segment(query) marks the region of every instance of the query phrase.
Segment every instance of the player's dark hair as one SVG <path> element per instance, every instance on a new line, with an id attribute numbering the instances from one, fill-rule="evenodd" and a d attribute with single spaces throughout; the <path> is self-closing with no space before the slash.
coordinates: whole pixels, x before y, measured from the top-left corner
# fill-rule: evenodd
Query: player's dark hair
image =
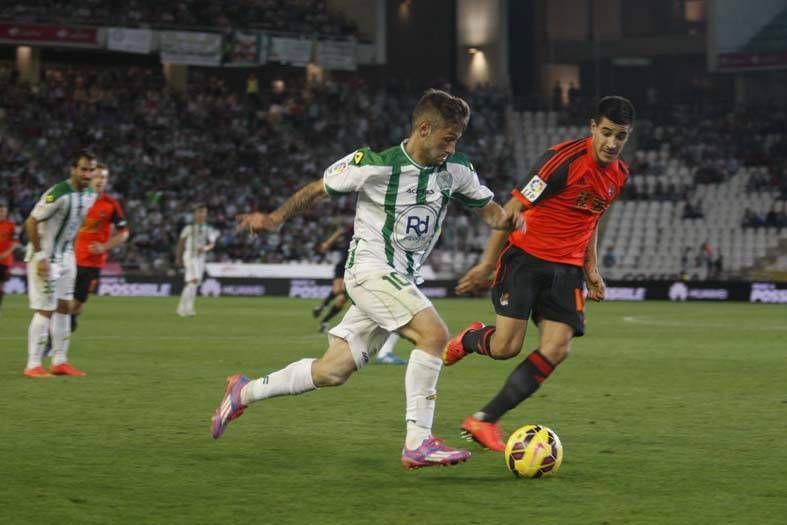
<path id="1" fill-rule="evenodd" d="M 73 154 L 72 159 L 72 166 L 75 167 L 78 165 L 80 159 L 85 158 L 91 161 L 96 160 L 96 155 L 87 149 L 80 149 Z"/>
<path id="2" fill-rule="evenodd" d="M 200 209 L 207 209 L 207 204 L 203 202 L 198 202 L 193 204 L 192 209 L 194 211 L 196 211 Z"/>
<path id="3" fill-rule="evenodd" d="M 99 170 L 108 170 L 107 165 L 101 162 L 98 162 L 96 166 L 96 169 Z"/>
<path id="4" fill-rule="evenodd" d="M 470 108 L 466 101 L 459 97 L 453 96 L 443 90 L 429 89 L 423 95 L 417 103 L 413 111 L 411 123 L 414 129 L 420 120 L 426 115 L 432 115 L 441 119 L 439 124 L 458 125 L 464 129 L 466 127 L 470 113 Z"/>
<path id="5" fill-rule="evenodd" d="M 615 123 L 621 125 L 631 125 L 635 119 L 635 112 L 633 104 L 626 98 L 619 96 L 608 96 L 601 99 L 597 105 L 594 120 L 598 124 L 603 117 Z"/>

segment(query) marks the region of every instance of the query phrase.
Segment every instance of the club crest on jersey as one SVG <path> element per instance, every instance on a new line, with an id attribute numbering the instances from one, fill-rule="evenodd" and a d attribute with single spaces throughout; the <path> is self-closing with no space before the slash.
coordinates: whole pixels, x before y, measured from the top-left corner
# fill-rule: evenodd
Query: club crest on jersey
<path id="1" fill-rule="evenodd" d="M 353 162 L 355 165 L 359 165 L 362 160 L 364 156 L 364 152 L 362 151 L 358 151 L 354 154 L 353 158 Z"/>
<path id="2" fill-rule="evenodd" d="M 444 171 L 437 173 L 436 178 L 435 179 L 439 189 L 442 194 L 450 197 L 453 185 L 453 177 L 450 172 Z"/>
<path id="3" fill-rule="evenodd" d="M 534 202 L 543 192 L 546 188 L 546 182 L 541 179 L 538 175 L 535 175 L 527 184 L 523 189 L 522 193 L 530 202 Z"/>
<path id="4" fill-rule="evenodd" d="M 55 198 L 53 193 L 49 193 L 46 197 L 45 200 L 46 203 L 50 203 L 54 202 Z"/>

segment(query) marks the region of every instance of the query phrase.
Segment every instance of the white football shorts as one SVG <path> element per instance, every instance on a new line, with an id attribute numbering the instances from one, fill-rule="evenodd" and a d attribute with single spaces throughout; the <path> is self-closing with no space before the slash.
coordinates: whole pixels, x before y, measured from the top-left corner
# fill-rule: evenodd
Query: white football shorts
<path id="1" fill-rule="evenodd" d="M 431 302 L 406 275 L 395 272 L 365 274 L 361 278 L 352 271 L 348 270 L 345 274 L 345 285 L 349 296 L 354 303 L 348 310 L 340 323 L 329 331 L 329 339 L 340 338 L 348 341 L 358 370 L 381 348 L 389 333 L 407 324 L 418 312 L 432 306 Z"/>
<path id="2" fill-rule="evenodd" d="M 184 257 L 183 261 L 185 273 L 184 281 L 187 282 L 194 281 L 201 282 L 205 271 L 205 257 Z"/>
<path id="3" fill-rule="evenodd" d="M 27 262 L 27 269 L 28 291 L 30 308 L 34 310 L 51 311 L 56 311 L 58 299 L 72 301 L 76 276 L 76 265 L 73 253 L 65 253 L 61 262 L 50 262 L 50 271 L 47 279 L 40 278 L 36 270 L 37 262 Z"/>

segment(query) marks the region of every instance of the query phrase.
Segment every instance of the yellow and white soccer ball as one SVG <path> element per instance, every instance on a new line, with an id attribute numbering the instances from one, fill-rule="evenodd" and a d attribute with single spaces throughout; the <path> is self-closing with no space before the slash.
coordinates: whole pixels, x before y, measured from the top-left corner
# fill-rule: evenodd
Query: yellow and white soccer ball
<path id="1" fill-rule="evenodd" d="M 563 457 L 563 450 L 561 442 L 557 434 L 548 427 L 541 425 L 526 425 L 513 432 L 508 439 L 505 451 L 505 457 L 506 463 L 511 472 L 518 477 L 537 478 L 554 474 L 559 470 Z"/>

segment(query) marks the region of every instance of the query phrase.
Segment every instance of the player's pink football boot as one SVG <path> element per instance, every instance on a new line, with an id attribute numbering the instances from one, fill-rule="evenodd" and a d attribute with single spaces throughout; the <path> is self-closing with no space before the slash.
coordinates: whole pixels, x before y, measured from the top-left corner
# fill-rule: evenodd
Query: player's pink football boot
<path id="1" fill-rule="evenodd" d="M 443 350 L 442 357 L 443 362 L 446 366 L 450 366 L 456 363 L 469 354 L 463 347 L 462 339 L 469 330 L 477 330 L 484 327 L 484 324 L 479 322 L 474 322 L 469 325 L 456 336 L 449 341 Z"/>
<path id="2" fill-rule="evenodd" d="M 231 421 L 241 416 L 245 410 L 246 406 L 241 403 L 240 396 L 242 388 L 251 381 L 248 377 L 237 374 L 228 377 L 224 396 L 221 403 L 214 413 L 211 425 L 211 432 L 214 439 L 218 439 L 224 432 Z"/>
<path id="3" fill-rule="evenodd" d="M 468 450 L 449 448 L 440 438 L 429 437 L 417 448 L 412 450 L 404 447 L 401 458 L 402 465 L 407 470 L 412 470 L 426 467 L 439 466 L 447 466 L 456 465 L 470 458 L 471 454 Z"/>

